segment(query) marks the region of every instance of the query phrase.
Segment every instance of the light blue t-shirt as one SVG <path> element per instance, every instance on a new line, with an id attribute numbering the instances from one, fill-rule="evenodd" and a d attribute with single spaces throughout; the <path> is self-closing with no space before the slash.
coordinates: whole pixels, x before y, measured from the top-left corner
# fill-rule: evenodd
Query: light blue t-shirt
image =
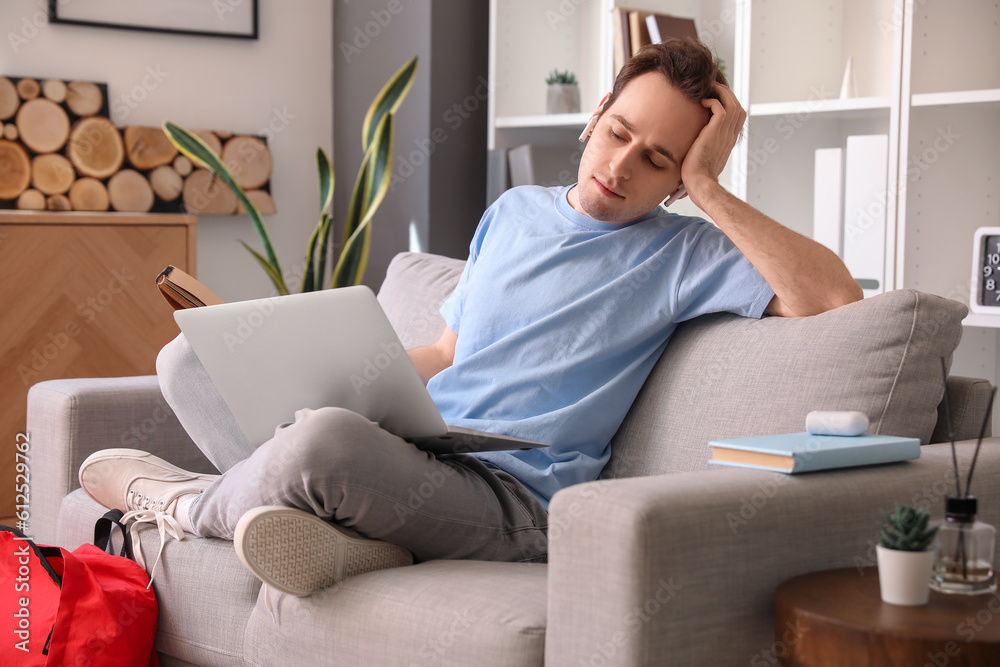
<path id="1" fill-rule="evenodd" d="M 549 448 L 475 454 L 519 479 L 545 506 L 558 489 L 598 478 L 610 455 L 609 443 L 678 323 L 708 312 L 725 311 L 760 318 L 774 293 L 758 272 L 719 229 L 703 219 L 669 214 L 659 207 L 631 224 L 602 223 L 574 210 L 567 202 L 568 187 L 545 188 L 525 185 L 505 192 L 484 214 L 472 241 L 469 258 L 456 289 L 440 310 L 448 326 L 459 335 L 453 365 L 431 378 L 427 388 L 447 423 L 549 443 Z"/>

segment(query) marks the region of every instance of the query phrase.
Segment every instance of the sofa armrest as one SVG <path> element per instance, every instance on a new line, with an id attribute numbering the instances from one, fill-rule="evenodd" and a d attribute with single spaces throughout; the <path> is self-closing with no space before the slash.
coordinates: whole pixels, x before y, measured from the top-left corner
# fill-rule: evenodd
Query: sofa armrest
<path id="1" fill-rule="evenodd" d="M 924 505 L 940 518 L 945 494 L 955 493 L 949 445 L 927 445 L 917 461 L 795 475 L 744 469 L 716 468 L 706 471 L 586 483 L 558 492 L 550 505 L 546 665 L 772 665 L 783 648 L 775 640 L 773 598 L 778 584 L 798 574 L 839 567 L 859 567 L 859 576 L 874 576 L 874 546 L 880 509 L 891 509 L 895 501 Z M 993 499 L 1000 495 L 1000 439 L 994 438 L 985 444 L 977 462 L 974 493 Z M 980 503 L 980 519 L 995 526 L 1000 519 L 1000 503 Z M 958 446 L 962 472 L 967 470 L 974 442 Z M 801 629 L 787 629 L 781 640 L 793 643 Z"/>
<path id="2" fill-rule="evenodd" d="M 40 543 L 54 543 L 59 508 L 64 496 L 79 486 L 77 472 L 82 461 L 93 452 L 108 448 L 133 448 L 151 452 L 185 468 L 201 472 L 215 472 L 214 468 L 191 441 L 162 397 L 155 375 L 117 378 L 52 380 L 32 385 L 27 398 L 27 432 L 29 436 L 30 475 L 34 482 L 31 487 L 29 531 Z"/>
<path id="3" fill-rule="evenodd" d="M 949 376 L 947 382 L 947 404 L 950 410 L 950 415 L 956 441 L 977 438 L 988 407 L 992 385 L 989 380 L 959 376 Z M 930 443 L 950 442 L 945 412 L 945 399 L 938 405 L 938 418 Z M 992 424 L 988 422 L 985 436 L 992 435 Z"/>

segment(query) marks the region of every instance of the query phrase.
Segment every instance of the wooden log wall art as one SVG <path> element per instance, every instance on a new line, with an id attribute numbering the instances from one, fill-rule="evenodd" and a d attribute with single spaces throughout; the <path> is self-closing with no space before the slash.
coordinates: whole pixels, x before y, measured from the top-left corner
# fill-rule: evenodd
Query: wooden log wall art
<path id="1" fill-rule="evenodd" d="M 84 81 L 0 76 L 0 209 L 148 212 L 181 212 L 225 215 L 246 213 L 231 191 L 205 167 L 178 153 L 160 127 L 128 126 L 117 128 L 110 119 L 107 84 Z M 272 157 L 264 137 L 230 132 L 191 129 L 221 157 L 254 204 L 266 215 L 277 212 L 270 190 Z"/>

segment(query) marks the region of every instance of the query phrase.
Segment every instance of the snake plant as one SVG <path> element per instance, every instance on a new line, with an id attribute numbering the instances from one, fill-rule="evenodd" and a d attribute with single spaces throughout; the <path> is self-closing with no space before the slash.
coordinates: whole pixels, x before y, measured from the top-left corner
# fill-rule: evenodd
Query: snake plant
<path id="1" fill-rule="evenodd" d="M 930 514 L 927 510 L 896 502 L 894 514 L 888 515 L 883 509 L 882 514 L 883 519 L 879 536 L 879 544 L 885 548 L 903 551 L 926 551 L 931 545 L 936 535 L 938 528 L 927 529 Z"/>
<path id="2" fill-rule="evenodd" d="M 330 288 L 360 284 L 365 271 L 370 249 L 372 217 L 385 196 L 391 181 L 394 114 L 410 89 L 416 73 L 417 61 L 415 56 L 392 76 L 374 99 L 367 112 L 362 127 L 362 147 L 364 155 L 355 184 L 344 225 L 344 233 L 339 258 L 332 272 Z M 248 214 L 264 248 L 264 254 L 241 242 L 267 273 L 279 294 L 286 296 L 289 292 L 266 226 L 259 211 L 235 180 L 225 164 L 199 137 L 168 121 L 163 124 L 164 133 L 183 155 L 205 165 L 232 190 Z M 320 196 L 320 219 L 308 241 L 301 290 L 307 292 L 321 289 L 325 278 L 329 239 L 331 234 L 331 218 L 328 212 L 332 202 L 334 183 L 334 171 L 328 156 L 321 148 L 316 155 Z"/>

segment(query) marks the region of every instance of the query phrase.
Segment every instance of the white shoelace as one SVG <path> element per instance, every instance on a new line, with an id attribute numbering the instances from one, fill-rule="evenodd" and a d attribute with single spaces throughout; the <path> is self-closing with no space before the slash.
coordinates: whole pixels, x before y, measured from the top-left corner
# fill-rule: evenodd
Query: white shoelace
<path id="1" fill-rule="evenodd" d="M 159 562 L 165 546 L 167 533 L 179 541 L 184 539 L 185 534 L 179 523 L 173 516 L 162 511 L 162 503 L 159 509 L 140 509 L 131 511 L 123 515 L 121 522 L 126 525 L 131 521 L 129 532 L 133 543 L 135 560 L 141 567 L 146 568 L 145 561 L 142 551 L 138 528 L 140 524 L 155 523 L 158 529 L 160 540 L 160 544 L 157 556 L 149 575 L 150 580 L 147 589 L 151 586 Z"/>
<path id="2" fill-rule="evenodd" d="M 271 587 L 265 582 L 263 582 L 265 606 L 271 617 L 272 621 L 275 625 L 279 625 L 279 621 L 272 603 L 271 596 Z M 278 595 L 283 595 L 279 591 Z"/>

